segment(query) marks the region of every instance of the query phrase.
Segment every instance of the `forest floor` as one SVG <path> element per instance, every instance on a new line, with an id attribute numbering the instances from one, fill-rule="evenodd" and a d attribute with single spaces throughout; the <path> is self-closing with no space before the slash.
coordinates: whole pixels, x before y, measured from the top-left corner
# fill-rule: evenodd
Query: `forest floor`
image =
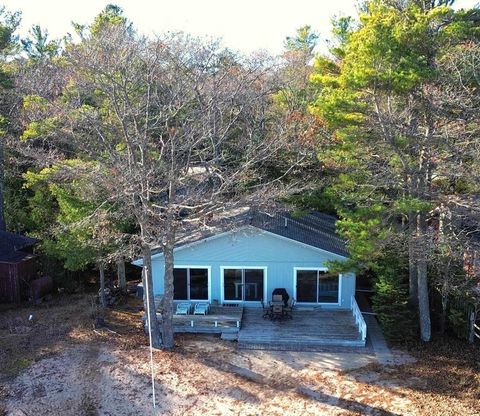
<path id="1" fill-rule="evenodd" d="M 393 350 L 404 364 L 392 366 L 379 366 L 372 357 L 352 353 L 318 353 L 247 351 L 236 350 L 235 344 L 212 336 L 182 335 L 176 337 L 176 347 L 172 352 L 154 351 L 154 365 L 157 407 L 153 412 L 152 405 L 149 352 L 140 321 L 139 306 L 133 298 L 124 306 L 108 310 L 106 320 L 109 329 L 93 330 L 93 302 L 88 295 L 63 295 L 43 304 L 0 311 L 0 415 L 150 415 L 365 415 L 480 415 L 480 349 L 458 341 L 435 342 L 405 351 Z"/>

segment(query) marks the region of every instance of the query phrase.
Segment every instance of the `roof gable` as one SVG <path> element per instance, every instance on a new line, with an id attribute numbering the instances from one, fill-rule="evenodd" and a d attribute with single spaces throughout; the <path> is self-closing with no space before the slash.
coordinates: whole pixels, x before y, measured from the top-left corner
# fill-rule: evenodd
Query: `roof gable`
<path id="1" fill-rule="evenodd" d="M 247 226 L 175 248 L 175 263 L 203 264 L 212 262 L 245 264 L 272 262 L 321 262 L 329 260 L 343 260 L 343 257 L 319 248 L 315 247 L 251 226 Z M 159 253 L 153 256 L 153 260 L 163 261 L 163 253 Z"/>
<path id="2" fill-rule="evenodd" d="M 267 232 L 273 236 L 290 240 L 299 244 L 329 253 L 344 259 L 348 257 L 345 240 L 340 237 L 336 232 L 336 228 L 335 224 L 337 220 L 334 216 L 318 212 L 311 212 L 305 215 L 293 217 L 289 212 L 282 212 L 272 215 L 260 212 L 252 212 L 247 215 L 243 214 L 243 225 L 231 230 L 222 232 L 217 230 L 217 232 L 208 234 L 194 234 L 186 235 L 176 246 L 174 250 L 175 252 L 237 232 L 249 226 Z M 152 255 L 154 259 L 163 256 L 162 252 L 162 248 L 152 249 Z M 142 265 L 141 259 L 137 259 L 133 264 Z"/>

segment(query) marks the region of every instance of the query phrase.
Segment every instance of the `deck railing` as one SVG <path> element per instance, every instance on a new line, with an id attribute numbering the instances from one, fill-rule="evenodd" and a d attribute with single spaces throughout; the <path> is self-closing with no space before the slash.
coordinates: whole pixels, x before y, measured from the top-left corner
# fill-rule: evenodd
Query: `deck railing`
<path id="1" fill-rule="evenodd" d="M 468 341 L 473 344 L 476 340 L 480 340 L 480 325 L 476 323 L 477 315 L 477 313 L 473 309 L 470 314 L 470 326 L 469 337 Z"/>
<path id="2" fill-rule="evenodd" d="M 366 341 L 367 330 L 367 326 L 362 314 L 356 301 L 354 295 L 352 295 L 351 298 L 351 308 L 353 316 L 358 327 L 360 332 L 362 341 Z"/>

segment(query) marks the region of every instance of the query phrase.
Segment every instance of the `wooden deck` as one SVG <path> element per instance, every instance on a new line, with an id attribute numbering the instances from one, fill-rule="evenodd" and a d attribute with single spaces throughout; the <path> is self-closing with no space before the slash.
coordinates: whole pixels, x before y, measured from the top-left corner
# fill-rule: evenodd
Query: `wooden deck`
<path id="1" fill-rule="evenodd" d="M 243 307 L 225 307 L 220 306 L 216 307 L 211 307 L 208 315 L 173 315 L 173 330 L 177 333 L 205 333 L 222 334 L 222 338 L 229 339 L 236 338 L 241 325 L 243 312 Z M 157 315 L 157 319 L 161 320 L 161 315 Z M 232 334 L 231 336 L 226 334 Z"/>
<path id="2" fill-rule="evenodd" d="M 303 310 L 299 308 L 293 311 L 293 319 L 278 320 L 263 319 L 261 309 L 245 308 L 243 316 L 242 325 L 238 335 L 238 347 L 244 349 L 288 350 L 299 351 L 317 351 L 327 347 L 335 346 L 348 347 L 365 347 L 365 341 L 361 340 L 358 328 L 350 310 L 329 310 L 325 309 Z"/>

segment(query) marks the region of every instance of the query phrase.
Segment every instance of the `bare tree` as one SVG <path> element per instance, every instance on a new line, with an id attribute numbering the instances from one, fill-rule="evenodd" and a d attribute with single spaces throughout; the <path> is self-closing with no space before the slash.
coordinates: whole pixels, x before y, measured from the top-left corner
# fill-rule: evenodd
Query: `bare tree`
<path id="1" fill-rule="evenodd" d="M 151 246 L 161 246 L 165 257 L 165 290 L 161 337 L 156 318 L 149 325 L 155 347 L 173 348 L 173 251 L 178 235 L 187 230 L 208 228 L 210 223 L 227 210 L 243 205 L 268 203 L 285 191 L 285 187 L 275 171 L 275 157 L 284 147 L 281 140 L 271 133 L 268 109 L 271 90 L 269 76 L 268 57 L 258 55 L 246 59 L 219 47 L 218 42 L 207 42 L 181 34 L 170 35 L 151 41 L 137 36 L 122 26 L 109 26 L 86 38 L 80 45 L 70 45 L 65 58 L 71 73 L 60 96 L 48 100 L 48 111 L 51 124 L 42 137 L 47 139 L 48 161 L 68 157 L 69 150 L 79 158 L 90 161 L 97 167 L 90 172 L 92 181 L 104 196 L 102 205 L 111 205 L 119 212 L 134 218 L 139 230 L 138 241 L 143 259 L 143 276 L 150 300 L 154 298 L 151 264 Z M 150 316 L 156 317 L 154 302 L 150 302 Z M 298 184 L 291 182 L 288 187 L 293 188 Z"/>

